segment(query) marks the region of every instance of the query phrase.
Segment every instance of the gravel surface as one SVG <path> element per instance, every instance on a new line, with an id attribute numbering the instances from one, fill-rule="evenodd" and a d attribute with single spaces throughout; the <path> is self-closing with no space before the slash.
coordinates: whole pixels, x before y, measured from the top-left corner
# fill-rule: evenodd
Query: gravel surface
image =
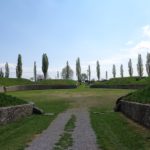
<path id="1" fill-rule="evenodd" d="M 73 136 L 72 134 L 73 140 L 73 145 L 70 149 L 69 147 L 68 150 L 98 150 L 98 147 L 96 143 L 96 138 L 93 130 L 90 123 L 89 113 L 88 113 L 87 109 L 79 108 L 74 108 L 76 109 L 71 109 L 65 112 L 58 115 L 58 116 L 43 133 L 33 140 L 31 144 L 24 150 L 53 150 L 55 144 L 59 141 L 61 133 L 62 135 L 64 131 L 64 128 L 66 124 L 73 114 L 76 116 L 76 126 L 73 132 Z"/>
<path id="2" fill-rule="evenodd" d="M 61 134 L 63 133 L 65 125 L 70 118 L 72 113 L 71 112 L 70 110 L 67 111 L 58 115 L 57 117 L 44 132 L 32 141 L 32 143 L 24 150 L 53 150 L 53 148 L 55 144 L 59 139 Z"/>
<path id="3" fill-rule="evenodd" d="M 96 143 L 96 137 L 90 123 L 90 120 L 88 111 L 85 109 L 79 109 L 77 110 L 76 110 L 75 114 L 77 119 L 76 126 L 75 131 L 74 129 L 73 135 L 74 143 L 72 147 L 72 150 L 98 150 L 98 147 Z"/>

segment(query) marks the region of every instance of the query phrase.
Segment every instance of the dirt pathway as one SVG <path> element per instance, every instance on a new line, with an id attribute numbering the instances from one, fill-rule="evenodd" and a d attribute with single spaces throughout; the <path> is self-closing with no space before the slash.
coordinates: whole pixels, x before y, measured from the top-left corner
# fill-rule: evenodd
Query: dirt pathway
<path id="1" fill-rule="evenodd" d="M 72 136 L 73 138 L 73 144 L 72 148 L 69 148 L 69 150 L 98 150 L 98 148 L 96 142 L 96 138 L 93 130 L 91 127 L 89 115 L 87 109 L 76 108 L 74 109 L 70 109 L 65 112 L 58 115 L 58 116 L 51 124 L 48 128 L 48 129 L 44 131 L 41 135 L 34 139 L 30 146 L 25 149 L 26 150 L 53 150 L 55 143 L 57 143 L 59 139 L 61 134 L 64 132 L 64 128 L 67 122 L 71 117 L 73 114 L 76 116 L 76 126 Z"/>

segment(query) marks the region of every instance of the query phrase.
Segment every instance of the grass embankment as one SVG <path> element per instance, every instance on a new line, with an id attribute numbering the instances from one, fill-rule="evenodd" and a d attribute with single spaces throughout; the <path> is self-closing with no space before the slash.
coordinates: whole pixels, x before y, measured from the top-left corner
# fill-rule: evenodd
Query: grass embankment
<path id="1" fill-rule="evenodd" d="M 124 97 L 124 100 L 136 102 L 148 104 L 150 104 L 150 86 L 146 87 L 145 89 L 139 90 L 136 91 L 131 93 Z"/>
<path id="2" fill-rule="evenodd" d="M 92 85 L 145 85 L 150 84 L 150 77 L 145 77 L 141 78 L 137 77 L 125 77 L 123 78 L 113 78 L 109 80 L 105 81 L 102 81 L 96 82 Z"/>
<path id="3" fill-rule="evenodd" d="M 7 86 L 20 85 L 28 85 L 33 83 L 33 82 L 27 79 L 23 79 L 9 78 L 0 78 L 0 86 Z"/>
<path id="4" fill-rule="evenodd" d="M 16 105 L 27 104 L 27 102 L 21 99 L 8 95 L 1 93 L 0 94 L 0 107 L 14 106 Z"/>
<path id="5" fill-rule="evenodd" d="M 36 135 L 40 133 L 49 126 L 49 125 L 57 115 L 58 114 L 63 111 L 67 109 L 69 105 L 65 100 L 58 97 L 48 95 L 51 90 L 48 91 L 39 91 L 13 92 L 12 95 L 28 101 L 33 101 L 37 106 L 41 108 L 46 112 L 54 113 L 55 114 L 51 116 L 39 115 L 33 115 L 26 118 L 20 120 L 16 122 L 5 125 L 6 126 L 1 125 L 0 128 L 0 149 L 5 150 L 23 150 L 28 142 L 30 142 Z"/>
<path id="6" fill-rule="evenodd" d="M 0 78 L 0 86 L 8 86 L 23 85 L 31 85 L 36 84 L 34 85 L 39 84 L 46 85 L 59 86 L 63 86 L 67 85 L 65 86 L 72 85 L 76 85 L 77 82 L 73 80 L 60 80 L 62 79 L 57 80 L 53 79 L 43 80 L 35 82 L 33 82 L 27 79 L 23 79 L 11 78 Z"/>
<path id="7" fill-rule="evenodd" d="M 61 80 L 46 80 L 38 81 L 37 84 L 41 84 L 48 85 L 57 86 L 61 85 L 59 86 L 66 85 L 76 85 L 77 82 L 73 80 L 63 80 L 59 79 Z"/>

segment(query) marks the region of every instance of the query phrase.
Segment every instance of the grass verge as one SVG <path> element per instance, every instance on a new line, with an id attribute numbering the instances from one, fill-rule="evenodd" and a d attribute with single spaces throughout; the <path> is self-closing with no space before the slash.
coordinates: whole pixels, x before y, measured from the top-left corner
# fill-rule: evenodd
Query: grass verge
<path id="1" fill-rule="evenodd" d="M 101 108 L 92 108 L 91 111 L 91 119 L 92 125 L 95 131 L 97 138 L 97 142 L 103 150 L 149 150 L 150 145 L 150 141 L 149 136 L 150 138 L 150 132 L 146 132 L 148 131 L 140 128 L 137 128 L 135 124 L 131 123 L 132 122 L 129 123 L 125 117 L 119 113 L 116 113 L 111 111 L 105 110 Z"/>
<path id="2" fill-rule="evenodd" d="M 55 144 L 54 150 L 65 150 L 72 146 L 73 142 L 72 133 L 75 127 L 76 117 L 73 115 L 72 115 L 70 120 L 69 120 L 65 126 L 64 132 L 60 137 L 59 141 Z"/>

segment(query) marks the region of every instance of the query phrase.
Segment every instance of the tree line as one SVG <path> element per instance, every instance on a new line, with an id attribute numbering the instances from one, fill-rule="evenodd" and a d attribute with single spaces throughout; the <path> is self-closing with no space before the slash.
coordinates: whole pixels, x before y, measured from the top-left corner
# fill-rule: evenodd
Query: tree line
<path id="1" fill-rule="evenodd" d="M 81 82 L 86 80 L 90 81 L 91 79 L 91 69 L 90 65 L 88 66 L 87 73 L 82 73 L 80 61 L 80 58 L 77 58 L 76 63 L 76 74 L 78 82 Z M 73 75 L 74 73 L 71 67 L 70 66 L 68 60 L 66 63 L 66 66 L 62 69 L 61 74 L 61 78 L 64 79 L 73 79 Z M 48 75 L 49 62 L 48 57 L 46 53 L 45 52 L 42 56 L 42 68 L 43 76 L 45 80 L 47 79 Z M 18 78 L 22 78 L 23 71 L 22 62 L 22 57 L 20 53 L 18 56 L 16 68 L 16 77 Z M 141 54 L 139 54 L 138 56 L 137 69 L 138 75 L 141 79 L 143 76 L 144 66 Z M 8 62 L 6 62 L 5 67 L 5 74 L 2 69 L 1 67 L 0 72 L 0 77 L 2 77 L 9 78 L 10 72 L 9 66 Z M 96 63 L 96 70 L 97 80 L 100 81 L 101 77 L 101 68 L 100 63 L 98 60 Z M 145 65 L 148 76 L 150 77 L 150 53 L 147 53 L 146 64 L 147 65 Z M 128 72 L 130 77 L 134 76 L 133 75 L 133 68 L 132 61 L 133 60 L 129 59 L 128 64 Z M 34 73 L 34 81 L 36 81 L 38 80 L 37 73 L 37 69 L 36 62 L 34 62 L 33 75 Z M 112 72 L 113 78 L 116 78 L 116 66 L 114 63 L 112 67 Z M 120 66 L 120 75 L 123 79 L 124 75 L 124 69 L 122 63 Z M 106 71 L 105 74 L 105 78 L 107 81 L 108 77 L 108 71 Z M 57 72 L 57 77 L 59 80 L 60 76 L 60 74 L 58 70 Z"/>

